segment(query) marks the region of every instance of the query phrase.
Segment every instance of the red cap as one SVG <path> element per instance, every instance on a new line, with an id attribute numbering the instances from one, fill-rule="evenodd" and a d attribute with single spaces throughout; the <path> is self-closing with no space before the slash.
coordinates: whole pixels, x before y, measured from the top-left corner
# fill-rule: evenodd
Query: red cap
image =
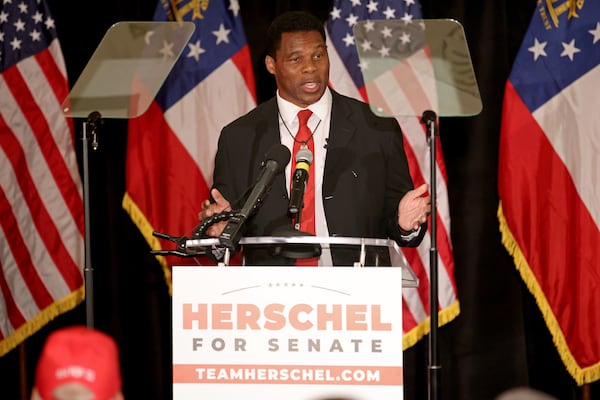
<path id="1" fill-rule="evenodd" d="M 76 382 L 88 388 L 94 395 L 94 400 L 108 400 L 114 397 L 121 389 L 121 379 L 118 350 L 116 343 L 111 337 L 97 330 L 83 326 L 72 326 L 55 331 L 48 336 L 37 365 L 35 380 L 35 385 L 42 399 L 47 400 L 54 399 L 53 393 L 57 388 L 66 383 Z"/>

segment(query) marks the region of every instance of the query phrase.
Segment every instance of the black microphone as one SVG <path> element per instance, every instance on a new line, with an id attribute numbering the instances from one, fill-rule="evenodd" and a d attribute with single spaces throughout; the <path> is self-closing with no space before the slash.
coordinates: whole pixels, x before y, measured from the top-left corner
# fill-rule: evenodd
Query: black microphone
<path id="1" fill-rule="evenodd" d="M 261 166 L 261 172 L 252 190 L 240 211 L 230 218 L 227 224 L 219 237 L 220 243 L 230 249 L 236 250 L 241 238 L 242 226 L 253 211 L 255 211 L 262 202 L 264 196 L 270 187 L 274 177 L 282 171 L 288 163 L 291 157 L 289 149 L 285 146 L 281 144 L 276 144 L 269 149 Z"/>
<path id="2" fill-rule="evenodd" d="M 309 167 L 313 160 L 312 152 L 307 148 L 301 148 L 295 155 L 296 166 L 291 185 L 288 212 L 291 214 L 298 214 L 303 206 L 303 202 L 304 194 L 309 175 Z"/>

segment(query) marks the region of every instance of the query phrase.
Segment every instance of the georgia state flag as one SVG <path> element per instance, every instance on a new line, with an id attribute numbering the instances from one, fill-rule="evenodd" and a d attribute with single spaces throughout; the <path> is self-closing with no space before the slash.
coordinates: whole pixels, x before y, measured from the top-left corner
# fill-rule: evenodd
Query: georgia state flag
<path id="1" fill-rule="evenodd" d="M 597 339 L 600 328 L 600 277 L 598 266 L 600 258 L 600 164 L 598 157 L 600 150 L 600 27 L 600 1 L 570 1 L 560 3 L 542 2 L 538 4 L 506 85 L 501 132 L 499 171 L 499 190 L 501 202 L 499 212 L 503 243 L 514 258 L 517 268 L 539 305 L 566 368 L 580 385 L 600 378 L 600 343 Z"/>
<path id="2" fill-rule="evenodd" d="M 153 230 L 173 235 L 190 235 L 197 224 L 202 200 L 209 198 L 209 189 L 212 183 L 213 164 L 219 135 L 222 127 L 256 106 L 255 86 L 251 60 L 237 0 L 213 0 L 209 2 L 188 2 L 176 3 L 160 0 L 153 20 L 180 20 L 193 21 L 196 25 L 195 31 L 147 112 L 138 118 L 130 120 L 129 125 L 126 167 L 126 190 L 123 205 L 153 250 L 174 249 L 174 243 L 163 242 L 152 236 Z M 174 258 L 168 261 L 160 257 L 170 286 L 169 263 L 185 264 L 189 259 Z"/>

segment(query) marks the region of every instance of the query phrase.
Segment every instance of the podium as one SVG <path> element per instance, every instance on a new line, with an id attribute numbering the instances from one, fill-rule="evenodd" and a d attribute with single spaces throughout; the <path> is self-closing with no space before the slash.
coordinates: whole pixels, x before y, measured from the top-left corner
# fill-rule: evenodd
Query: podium
<path id="1" fill-rule="evenodd" d="M 286 250 L 286 246 L 294 251 L 302 247 L 315 246 L 336 251 L 343 251 L 356 256 L 354 262 L 338 265 L 326 265 L 331 267 L 335 266 L 340 267 L 348 266 L 357 267 L 401 267 L 403 272 L 402 287 L 418 287 L 418 279 L 406 261 L 399 247 L 393 240 L 376 238 L 331 237 L 307 236 L 262 236 L 258 237 L 245 237 L 240 240 L 240 245 L 244 248 L 249 249 L 271 247 L 274 258 Z M 202 253 L 209 253 L 213 247 L 221 245 L 219 238 L 208 238 L 204 239 L 189 239 L 185 241 L 185 249 L 198 251 Z M 218 266 L 228 266 L 230 257 L 225 255 L 223 262 Z M 382 260 L 382 250 L 387 250 L 387 259 Z M 387 261 L 390 265 L 382 265 Z M 373 262 L 368 264 L 368 260 Z"/>
<path id="2" fill-rule="evenodd" d="M 357 253 L 356 261 L 349 265 L 310 267 L 281 266 L 225 265 L 202 267 L 176 266 L 172 268 L 173 368 L 173 400 L 204 398 L 216 400 L 240 397 L 247 398 L 303 400 L 308 399 L 403 399 L 402 287 L 416 287 L 418 281 L 411 269 L 405 264 L 395 242 L 386 239 L 305 236 L 293 237 L 268 237 L 247 237 L 240 240 L 242 251 L 249 252 L 255 247 L 271 247 L 274 254 L 280 254 L 282 247 L 318 245 L 330 250 L 351 249 Z M 190 239 L 186 244 L 188 251 L 206 252 L 219 244 L 218 239 Z M 369 253 L 383 254 L 382 249 L 390 254 L 391 265 L 370 266 L 365 260 L 378 259 Z"/>

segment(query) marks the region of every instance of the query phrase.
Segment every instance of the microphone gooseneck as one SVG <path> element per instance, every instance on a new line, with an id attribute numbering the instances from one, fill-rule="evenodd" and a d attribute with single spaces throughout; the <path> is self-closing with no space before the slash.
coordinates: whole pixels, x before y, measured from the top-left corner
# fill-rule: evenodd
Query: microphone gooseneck
<path id="1" fill-rule="evenodd" d="M 291 155 L 289 149 L 280 143 L 271 147 L 267 153 L 264 160 L 261 165 L 261 172 L 251 192 L 239 212 L 230 219 L 219 237 L 221 244 L 232 250 L 236 250 L 242 235 L 242 228 L 247 219 L 258 207 L 262 202 L 264 197 L 268 191 L 275 176 L 283 171 L 285 167 L 289 162 Z"/>

